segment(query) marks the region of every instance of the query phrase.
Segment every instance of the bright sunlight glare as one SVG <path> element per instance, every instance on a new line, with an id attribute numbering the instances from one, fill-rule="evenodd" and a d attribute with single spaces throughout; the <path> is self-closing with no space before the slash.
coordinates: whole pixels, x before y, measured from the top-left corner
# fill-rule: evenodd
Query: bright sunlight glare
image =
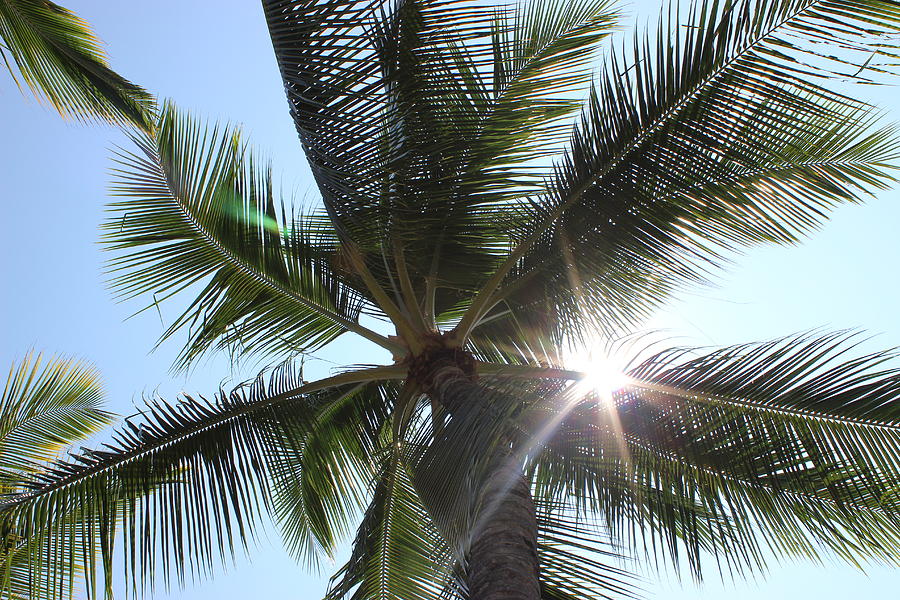
<path id="1" fill-rule="evenodd" d="M 603 401 L 611 401 L 613 394 L 630 383 L 629 378 L 624 372 L 624 361 L 613 353 L 608 352 L 609 345 L 598 340 L 585 348 L 569 350 L 565 353 L 564 358 L 566 368 L 582 372 L 586 375 L 580 384 L 589 389 L 593 389 Z"/>

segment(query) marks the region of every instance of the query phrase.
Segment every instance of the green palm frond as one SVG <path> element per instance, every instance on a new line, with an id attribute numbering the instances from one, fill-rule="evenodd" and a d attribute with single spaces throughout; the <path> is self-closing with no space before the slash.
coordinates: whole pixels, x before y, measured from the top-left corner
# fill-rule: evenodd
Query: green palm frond
<path id="1" fill-rule="evenodd" d="M 58 457 L 63 450 L 77 442 L 85 439 L 112 422 L 112 414 L 102 409 L 102 387 L 96 370 L 77 362 L 60 358 L 45 359 L 40 355 L 29 354 L 19 363 L 11 366 L 0 400 L 0 483 L 5 494 L 15 490 L 19 481 L 45 463 Z"/>
<path id="2" fill-rule="evenodd" d="M 0 596 L 11 599 L 52 600 L 74 597 L 78 578 L 83 571 L 84 555 L 85 549 L 78 544 L 77 539 L 71 536 L 62 536 L 51 538 L 40 536 L 25 538 L 20 535 L 6 531 L 5 525 L 3 547 L 0 557 L 3 573 L 0 579 Z M 68 528 L 73 529 L 75 524 L 70 524 Z"/>
<path id="3" fill-rule="evenodd" d="M 562 350 L 564 343 L 558 334 L 561 328 L 553 327 L 545 327 L 546 322 L 536 309 L 523 322 L 507 309 L 499 309 L 488 315 L 467 340 L 467 346 L 478 359 L 486 363 L 514 365 L 540 365 L 546 367 L 561 366 L 564 362 Z M 500 323 L 490 323 L 494 320 L 501 321 Z"/>
<path id="4" fill-rule="evenodd" d="M 94 434 L 112 421 L 112 415 L 102 409 L 102 386 L 96 371 L 87 365 L 60 358 L 45 359 L 39 354 L 28 354 L 20 363 L 12 365 L 0 399 L 0 491 L 4 496 L 21 492 L 27 483 L 46 463 L 59 457 L 62 451 Z M 57 597 L 61 589 L 69 593 L 83 562 L 82 549 L 71 539 L 49 540 L 42 537 L 30 538 L 27 531 L 17 527 L 4 515 L 0 519 L 0 592 L 4 597 L 41 599 Z"/>
<path id="5" fill-rule="evenodd" d="M 618 16 L 611 2 L 591 0 L 580 2 L 534 0 L 496 9 L 491 37 L 493 52 L 489 65 L 480 69 L 484 88 L 483 97 L 469 115 L 455 117 L 463 128 L 452 136 L 461 160 L 452 181 L 442 182 L 431 195 L 422 195 L 422 202 L 434 207 L 429 220 L 437 224 L 433 235 L 403 239 L 406 246 L 419 247 L 423 259 L 412 269 L 438 278 L 435 311 L 440 322 L 451 322 L 458 317 L 459 302 L 469 298 L 459 290 L 472 290 L 475 273 L 487 275 L 507 250 L 510 240 L 507 233 L 518 225 L 510 210 L 510 204 L 543 187 L 538 166 L 544 158 L 558 151 L 570 132 L 570 116 L 581 104 L 580 96 L 586 88 L 597 43 L 614 31 Z M 416 188 L 433 178 L 427 172 L 410 174 Z M 423 217 L 419 214 L 409 228 L 416 233 L 422 225 Z M 420 246 L 425 237 L 427 246 Z"/>
<path id="6" fill-rule="evenodd" d="M 838 45 L 849 61 L 855 56 L 862 62 L 874 52 L 897 54 L 893 37 L 900 28 L 900 9 L 891 3 L 863 0 L 847 3 L 816 0 L 718 2 L 698 2 L 684 24 L 674 14 L 663 18 L 655 36 L 635 36 L 633 50 L 610 54 L 567 152 L 550 177 L 550 192 L 527 207 L 517 245 L 497 275 L 488 282 L 463 323 L 463 335 L 497 303 L 521 314 L 548 301 L 571 336 L 579 328 L 565 317 L 583 312 L 613 333 L 642 319 L 677 287 L 705 282 L 728 255 L 744 246 L 764 242 L 790 243 L 822 222 L 830 208 L 841 202 L 854 202 L 889 183 L 897 149 L 893 130 L 877 126 L 869 105 L 824 87 L 833 62 L 815 52 L 829 52 Z M 834 44 L 809 43 L 830 38 Z"/>
<path id="7" fill-rule="evenodd" d="M 478 272 L 485 278 L 508 245 L 506 218 L 499 207 L 540 183 L 527 163 L 553 150 L 569 130 L 563 119 L 579 106 L 572 94 L 587 82 L 588 63 L 597 41 L 611 33 L 616 19 L 609 2 L 525 2 L 509 8 L 488 8 L 472 2 L 410 0 L 385 6 L 378 2 L 292 1 L 264 3 L 274 45 L 298 130 L 327 208 L 341 234 L 363 247 L 369 267 L 387 290 L 403 268 L 423 305 L 430 295 L 431 312 L 441 315 L 457 305 Z M 396 265 L 393 246 L 401 247 L 404 265 Z"/>
<path id="8" fill-rule="evenodd" d="M 591 406 L 572 408 L 556 434 L 542 445 L 541 453 L 535 460 L 535 497 L 545 502 L 560 502 L 567 498 L 575 506 L 580 519 L 596 519 L 601 523 L 597 528 L 637 557 L 643 550 L 645 563 L 658 568 L 662 560 L 678 568 L 684 559 L 699 577 L 703 553 L 717 557 L 722 561 L 722 567 L 739 573 L 760 567 L 762 563 L 757 541 L 750 530 L 720 506 L 718 498 L 703 496 L 684 483 L 673 483 L 671 472 L 661 476 L 656 455 L 640 446 L 636 448 L 629 444 L 614 417 Z M 677 472 L 677 462 L 670 465 Z"/>
<path id="9" fill-rule="evenodd" d="M 505 10 L 498 9 L 492 34 L 493 56 L 492 69 L 492 106 L 486 111 L 482 133 L 474 150 L 488 155 L 493 160 L 514 161 L 532 161 L 557 150 L 555 143 L 570 135 L 570 122 L 561 119 L 581 106 L 581 98 L 571 97 L 584 92 L 592 71 L 591 64 L 596 57 L 598 42 L 608 37 L 617 27 L 619 15 L 613 3 L 593 0 L 573 1 L 521 1 Z"/>
<path id="10" fill-rule="evenodd" d="M 620 600 L 641 597 L 637 580 L 633 573 L 616 565 L 625 562 L 626 556 L 623 549 L 616 547 L 600 519 L 595 516 L 587 516 L 571 504 L 563 504 L 536 498 L 539 530 L 538 547 L 541 565 L 542 598 L 558 600 L 581 598 Z"/>
<path id="11" fill-rule="evenodd" d="M 580 498 L 606 516 L 614 530 L 627 541 L 648 543 L 676 556 L 682 549 L 694 570 L 699 570 L 700 549 L 717 555 L 736 571 L 762 564 L 764 547 L 778 555 L 818 556 L 822 547 L 853 563 L 867 557 L 894 562 L 900 548 L 900 522 L 897 518 L 897 486 L 900 481 L 900 426 L 895 399 L 900 395 L 900 372 L 884 363 L 894 355 L 885 352 L 856 357 L 847 355 L 853 345 L 845 334 L 799 336 L 766 343 L 733 347 L 697 357 L 685 349 L 660 352 L 628 371 L 632 382 L 607 401 L 590 394 L 591 401 L 572 410 L 562 423 L 541 466 L 545 491 Z"/>
<path id="12" fill-rule="evenodd" d="M 310 384 L 303 384 L 299 374 L 286 366 L 275 371 L 267 381 L 264 375 L 212 400 L 184 396 L 178 404 L 150 401 L 138 422 L 128 421 L 101 450 L 86 450 L 33 476 L 22 490 L 3 499 L 0 508 L 13 529 L 61 544 L 81 544 L 88 549 L 100 549 L 101 564 L 88 557 L 89 592 L 96 592 L 93 576 L 103 569 L 108 587 L 113 540 L 120 529 L 127 571 L 135 588 L 141 582 L 153 584 L 158 565 L 167 584 L 173 574 L 183 583 L 185 576 L 206 574 L 222 559 L 254 540 L 254 523 L 272 509 L 269 458 L 283 451 L 281 444 L 290 431 L 299 432 L 312 427 L 323 412 L 355 393 L 361 384 L 397 376 L 390 368 L 350 372 Z M 38 554 L 34 560 L 47 560 L 44 554 Z"/>
<path id="13" fill-rule="evenodd" d="M 391 75 L 386 73 L 391 59 L 408 58 L 409 52 L 400 57 L 395 46 L 411 39 L 417 44 L 426 25 L 422 3 L 399 3 L 396 12 L 409 16 L 399 40 L 387 33 L 392 30 L 391 16 L 382 12 L 381 2 L 349 0 L 282 0 L 265 2 L 264 9 L 295 123 L 326 207 L 343 235 L 360 228 L 352 213 L 374 207 L 376 212 L 368 215 L 378 233 L 384 234 L 384 224 L 378 213 L 380 191 L 385 184 L 381 141 L 386 135 L 383 124 Z M 388 45 L 383 50 L 377 46 L 377 40 Z"/>
<path id="14" fill-rule="evenodd" d="M 272 455 L 268 458 L 271 475 L 273 511 L 282 529 L 284 541 L 292 554 L 315 566 L 321 557 L 332 558 L 339 543 L 349 537 L 352 524 L 365 507 L 368 496 L 368 486 L 377 471 L 375 457 L 379 444 L 379 436 L 393 408 L 396 391 L 385 381 L 381 384 L 360 385 L 324 407 L 299 427 L 289 425 L 273 430 Z"/>
<path id="15" fill-rule="evenodd" d="M 48 0 L 3 0 L 0 4 L 0 38 L 3 42 L 0 54 L 15 79 L 16 71 L 26 85 L 38 96 L 47 100 L 60 114 L 81 120 L 94 119 L 121 124 L 130 123 L 144 129 L 150 127 L 154 105 L 153 98 L 146 91 L 124 79 L 108 67 L 105 52 L 87 23 L 70 11 Z M 10 58 L 16 69 L 15 73 L 12 68 Z"/>
<path id="16" fill-rule="evenodd" d="M 372 499 L 361 522 L 349 561 L 332 579 L 327 600 L 350 598 L 357 600 L 432 600 L 438 597 L 452 575 L 453 553 L 433 523 L 428 511 L 419 498 L 413 481 L 403 443 L 390 443 L 380 450 L 380 467 L 373 484 Z"/>
<path id="17" fill-rule="evenodd" d="M 206 128 L 170 105 L 165 106 L 153 135 L 134 138 L 140 154 L 121 154 L 113 191 L 124 199 L 112 204 L 103 239 L 107 248 L 118 253 L 109 263 L 114 288 L 121 296 L 152 295 L 156 303 L 195 284 L 206 283 L 184 313 L 163 333 L 163 338 L 188 328 L 189 340 L 179 360 L 183 365 L 211 348 L 227 348 L 241 352 L 294 352 L 319 347 L 349 330 L 385 345 L 387 340 L 358 324 L 358 317 L 365 299 L 340 277 L 341 250 L 327 221 L 318 215 L 279 217 L 269 170 L 261 168 L 235 128 Z"/>
<path id="18" fill-rule="evenodd" d="M 473 202 L 457 192 L 460 169 L 464 169 L 466 141 L 471 135 L 478 109 L 488 101 L 477 63 L 490 57 L 490 44 L 471 49 L 466 43 L 479 38 L 489 39 L 492 10 L 472 2 L 411 0 L 398 3 L 296 0 L 264 3 L 269 27 L 294 119 L 325 206 L 343 240 L 359 245 L 367 267 L 384 290 L 398 289 L 399 266 L 393 265 L 395 251 L 411 262 L 406 270 L 420 293 L 433 262 L 461 253 L 458 258 L 472 269 L 489 269 L 492 239 L 499 229 L 482 215 L 461 212 L 450 220 L 442 209 L 450 202 Z M 442 290 L 432 301 L 440 306 L 459 300 Z M 430 249 L 436 243 L 446 245 L 446 255 L 437 258 Z M 407 313 L 422 310 L 416 305 L 406 307 Z M 406 304 L 419 303 L 406 296 Z"/>

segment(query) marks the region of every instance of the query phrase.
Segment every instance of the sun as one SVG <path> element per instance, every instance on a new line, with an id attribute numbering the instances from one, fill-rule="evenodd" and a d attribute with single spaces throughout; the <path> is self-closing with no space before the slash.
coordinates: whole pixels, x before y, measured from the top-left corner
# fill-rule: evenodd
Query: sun
<path id="1" fill-rule="evenodd" d="M 609 351 L 611 344 L 598 340 L 583 348 L 570 350 L 565 353 L 564 358 L 566 368 L 584 373 L 584 377 L 578 384 L 588 390 L 592 390 L 602 399 L 608 401 L 612 399 L 614 393 L 628 385 L 631 379 L 625 374 L 624 359 Z"/>

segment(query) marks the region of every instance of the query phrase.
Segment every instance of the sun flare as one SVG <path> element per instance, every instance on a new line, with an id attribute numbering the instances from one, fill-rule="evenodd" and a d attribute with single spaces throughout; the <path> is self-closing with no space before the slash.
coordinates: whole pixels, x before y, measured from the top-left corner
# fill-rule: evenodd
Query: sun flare
<path id="1" fill-rule="evenodd" d="M 627 385 L 631 379 L 625 374 L 624 361 L 613 353 L 608 352 L 608 345 L 598 341 L 586 348 L 569 351 L 565 357 L 565 363 L 567 368 L 585 373 L 585 377 L 581 380 L 580 385 L 593 390 L 604 400 L 611 400 L 614 393 Z"/>

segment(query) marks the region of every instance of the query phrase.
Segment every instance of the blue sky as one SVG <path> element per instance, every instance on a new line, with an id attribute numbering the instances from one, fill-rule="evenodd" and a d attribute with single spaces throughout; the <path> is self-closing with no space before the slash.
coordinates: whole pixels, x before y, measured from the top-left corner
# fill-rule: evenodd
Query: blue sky
<path id="1" fill-rule="evenodd" d="M 252 364 L 233 371 L 222 357 L 203 362 L 186 376 L 172 376 L 168 369 L 179 347 L 176 340 L 151 352 L 162 327 L 178 315 L 174 302 L 127 320 L 140 304 L 117 304 L 103 285 L 103 255 L 96 241 L 106 199 L 110 149 L 128 142 L 114 130 L 68 124 L 30 98 L 24 98 L 6 75 L 0 72 L 0 160 L 4 175 L 0 180 L 6 228 L 0 239 L 0 279 L 5 285 L 0 300 L 0 364 L 8 364 L 31 348 L 84 358 L 96 364 L 105 377 L 111 409 L 129 415 L 142 395 L 155 392 L 171 399 L 180 390 L 211 393 L 226 379 L 239 380 L 252 373 Z M 824 229 L 796 248 L 755 248 L 725 272 L 718 287 L 682 295 L 660 312 L 649 326 L 666 328 L 686 343 L 724 344 L 762 339 L 813 328 L 859 328 L 876 335 L 872 347 L 900 346 L 897 265 L 900 249 L 898 191 L 882 193 L 863 206 L 841 207 Z M 252 141 L 272 158 L 283 189 L 299 198 L 314 196 L 305 162 L 291 122 L 260 9 L 256 2 L 212 0 L 127 2 L 72 0 L 65 4 L 89 20 L 108 44 L 114 67 L 130 79 L 204 117 L 244 123 Z M 720 582 L 712 572 L 703 588 L 679 584 L 671 574 L 648 575 L 648 596 L 659 598 L 748 599 L 764 596 L 771 600 L 791 598 L 843 599 L 851 595 L 896 597 L 900 577 L 891 569 L 872 567 L 867 575 L 840 564 L 813 565 L 804 562 L 776 567 L 753 582 Z M 224 575 L 170 594 L 172 598 L 320 597 L 328 576 L 308 573 L 281 551 L 276 533 Z M 386 362 L 390 358 L 373 346 L 347 339 L 333 345 L 308 365 L 310 377 L 326 375 L 350 355 L 353 362 Z M 900 121 L 900 102 L 896 88 L 858 90 L 881 106 L 889 117 Z M 654 13 L 658 3 L 645 1 L 626 7 L 636 16 Z"/>

